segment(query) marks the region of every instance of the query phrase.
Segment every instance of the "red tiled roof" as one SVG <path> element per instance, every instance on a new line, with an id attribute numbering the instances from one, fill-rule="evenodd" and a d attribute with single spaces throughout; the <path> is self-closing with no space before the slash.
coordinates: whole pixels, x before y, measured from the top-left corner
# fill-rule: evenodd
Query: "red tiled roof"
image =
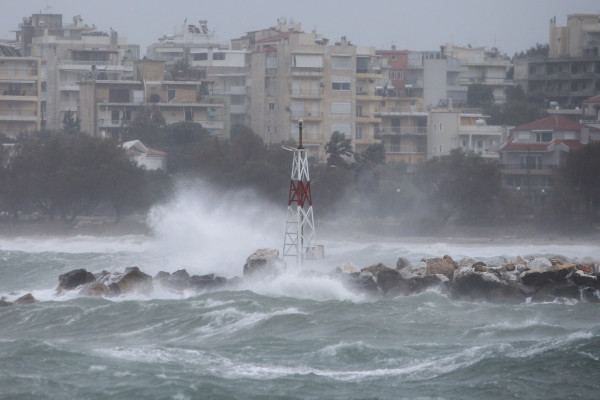
<path id="1" fill-rule="evenodd" d="M 566 140 L 556 139 L 551 142 L 541 143 L 533 142 L 535 143 L 527 142 L 515 142 L 513 137 L 506 142 L 506 143 L 501 146 L 500 150 L 523 151 L 548 151 L 552 145 L 564 144 L 568 149 L 569 151 L 577 149 L 584 145 L 578 140 Z"/>
<path id="2" fill-rule="evenodd" d="M 565 145 L 569 150 L 575 150 L 583 146 L 583 144 L 578 140 L 555 140 L 556 143 L 561 143 Z"/>
<path id="3" fill-rule="evenodd" d="M 150 156 L 166 156 L 167 154 L 168 153 L 157 150 L 149 148 L 148 149 L 147 155 Z"/>
<path id="4" fill-rule="evenodd" d="M 571 131 L 579 131 L 583 126 L 579 123 L 569 119 L 558 115 L 552 115 L 545 118 L 522 125 L 515 127 L 514 131 L 548 130 Z"/>
<path id="5" fill-rule="evenodd" d="M 518 150 L 529 151 L 527 150 L 536 151 L 546 151 L 550 143 L 533 143 L 527 142 L 523 143 L 515 142 L 514 138 L 510 138 L 504 145 L 502 145 L 500 150 Z"/>
<path id="6" fill-rule="evenodd" d="M 583 103 L 600 103 L 600 95 L 599 95 L 592 97 L 583 101 Z"/>
<path id="7" fill-rule="evenodd" d="M 290 34 L 296 32 L 282 32 L 274 36 L 269 37 L 256 41 L 256 43 L 273 42 L 279 41 L 280 40 L 289 38 Z"/>
<path id="8" fill-rule="evenodd" d="M 262 49 L 255 50 L 254 53 L 260 53 L 273 52 L 277 52 L 277 49 L 275 47 L 271 46 L 268 46 Z"/>

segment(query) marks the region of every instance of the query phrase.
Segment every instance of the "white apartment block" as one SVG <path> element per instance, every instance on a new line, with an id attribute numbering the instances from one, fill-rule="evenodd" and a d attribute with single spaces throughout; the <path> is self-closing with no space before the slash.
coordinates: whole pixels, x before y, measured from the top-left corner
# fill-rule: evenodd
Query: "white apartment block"
<path id="1" fill-rule="evenodd" d="M 80 16 L 73 17 L 73 24 L 63 24 L 62 14 L 35 14 L 24 19 L 17 33 L 17 41 L 21 43 L 22 54 L 43 59 L 42 73 L 43 89 L 45 96 L 42 106 L 45 110 L 45 125 L 47 129 L 61 129 L 66 118 L 70 116 L 76 118 L 79 112 L 79 86 L 77 82 L 83 79 L 120 79 L 123 75 L 132 76 L 132 60 L 139 59 L 139 45 L 130 45 L 125 38 L 119 37 L 116 31 L 104 32 L 84 23 Z"/>
<path id="2" fill-rule="evenodd" d="M 279 20 L 277 27 L 247 33 L 244 37 L 232 41 L 232 48 L 251 51 L 250 89 L 251 107 L 251 128 L 268 143 L 277 144 L 291 139 L 298 140 L 298 120 L 304 120 L 303 142 L 322 162 L 325 158 L 324 147 L 334 130 L 343 133 L 351 139 L 356 151 L 363 151 L 368 145 L 380 141 L 375 137 L 381 119 L 375 115 L 377 104 L 381 97 L 376 94 L 376 86 L 381 83 L 383 77 L 380 58 L 372 47 L 355 46 L 344 38 L 333 44 L 315 32 L 303 33 L 299 24 Z"/>
<path id="3" fill-rule="evenodd" d="M 41 105 L 42 94 L 41 75 L 41 60 L 33 57 L 4 56 L 0 55 L 0 133 L 13 138 L 23 135 L 27 135 L 41 129 L 42 112 Z"/>
<path id="4" fill-rule="evenodd" d="M 250 101 L 247 92 L 247 88 L 250 83 L 248 75 L 249 69 L 250 53 L 246 50 L 231 50 L 229 44 L 220 42 L 214 30 L 209 30 L 207 20 L 201 20 L 197 24 L 188 24 L 186 19 L 183 24 L 181 30 L 159 38 L 158 42 L 151 44 L 146 51 L 148 59 L 163 61 L 171 65 L 180 60 L 185 60 L 192 69 L 189 78 L 206 82 L 206 93 L 210 95 L 227 96 L 230 101 L 231 122 L 250 125 L 249 108 Z"/>

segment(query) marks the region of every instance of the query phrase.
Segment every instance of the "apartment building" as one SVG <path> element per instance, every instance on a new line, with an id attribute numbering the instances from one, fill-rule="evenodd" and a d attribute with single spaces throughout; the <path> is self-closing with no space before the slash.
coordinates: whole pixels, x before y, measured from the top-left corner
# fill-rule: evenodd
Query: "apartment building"
<path id="1" fill-rule="evenodd" d="M 460 84 L 467 87 L 472 84 L 479 84 L 487 86 L 491 88 L 495 103 L 504 103 L 506 100 L 505 88 L 514 86 L 514 80 L 508 78 L 509 72 L 512 67 L 512 62 L 507 56 L 500 54 L 497 49 L 487 50 L 482 47 L 473 48 L 471 47 L 462 47 L 451 44 L 442 45 L 442 55 L 450 59 L 457 60 L 464 69 L 461 73 L 460 78 Z"/>
<path id="2" fill-rule="evenodd" d="M 554 103 L 564 107 L 578 107 L 586 99 L 600 93 L 600 14 L 575 14 L 567 16 L 567 26 L 557 26 L 555 18 L 551 19 L 549 33 L 549 57 L 537 56 L 519 60 L 515 60 L 515 81 L 523 87 L 530 101 L 542 104 Z"/>
<path id="3" fill-rule="evenodd" d="M 509 138 L 500 148 L 500 163 L 504 186 L 515 191 L 523 193 L 531 205 L 540 204 L 546 199 L 554 184 L 554 175 L 558 167 L 565 163 L 568 152 L 579 148 L 590 141 L 600 139 L 600 130 L 594 129 L 562 116 L 552 115 L 545 118 L 516 127 L 512 131 Z"/>
<path id="4" fill-rule="evenodd" d="M 120 140 L 123 131 L 145 107 L 155 107 L 161 112 L 167 124 L 185 121 L 199 123 L 213 135 L 220 137 L 228 137 L 230 128 L 228 103 L 227 98 L 202 94 L 200 81 L 181 81 L 165 80 L 165 62 L 152 60 L 136 60 L 133 64 L 134 75 L 132 79 L 118 80 L 106 80 L 90 79 L 78 82 L 81 89 L 80 96 L 81 112 L 80 110 L 81 130 L 95 136 L 108 137 Z"/>
<path id="5" fill-rule="evenodd" d="M 423 105 L 423 99 L 419 98 L 397 97 L 382 97 L 375 116 L 381 119 L 377 136 L 385 146 L 386 160 L 394 162 L 405 162 L 412 170 L 417 163 L 426 160 L 427 142 L 427 129 L 429 112 Z"/>
<path id="6" fill-rule="evenodd" d="M 234 50 L 230 48 L 230 43 L 220 42 L 214 30 L 209 29 L 207 21 L 202 19 L 196 24 L 188 24 L 186 18 L 180 30 L 170 35 L 165 35 L 149 46 L 146 53 L 149 59 L 165 61 L 166 64 L 171 65 L 178 61 L 184 60 L 190 67 L 188 79 L 210 82 L 206 89 L 209 94 L 229 97 L 231 117 L 231 122 L 250 125 L 249 105 L 250 101 L 247 93 L 250 82 L 248 75 L 249 69 L 250 53 L 246 50 Z"/>
<path id="7" fill-rule="evenodd" d="M 424 99 L 426 107 L 430 108 L 439 106 L 443 107 L 448 106 L 451 98 L 454 104 L 466 104 L 467 98 L 467 86 L 461 85 L 461 78 L 467 70 L 457 59 L 445 57 L 441 51 L 417 51 L 408 53 L 408 58 L 406 74 L 405 89 L 406 95 L 410 97 L 420 97 Z"/>
<path id="8" fill-rule="evenodd" d="M 406 73 L 408 65 L 408 60 L 410 51 L 406 50 L 398 50 L 394 44 L 390 50 L 377 50 L 375 54 L 381 56 L 382 61 L 386 62 L 388 73 L 388 83 L 385 87 L 386 95 L 391 95 L 397 97 L 408 96 L 405 91 L 406 79 Z"/>
<path id="9" fill-rule="evenodd" d="M 128 44 L 126 38 L 120 37 L 116 31 L 105 32 L 83 23 L 81 16 L 75 16 L 72 23 L 64 24 L 62 14 L 35 14 L 25 18 L 17 33 L 17 41 L 21 43 L 22 55 L 42 58 L 42 80 L 45 92 L 45 98 L 42 102 L 46 129 L 61 129 L 66 119 L 76 118 L 79 111 L 79 86 L 77 82 L 83 79 L 119 79 L 123 76 L 132 76 L 132 66 L 131 61 L 139 58 L 139 45 Z"/>
<path id="10" fill-rule="evenodd" d="M 41 59 L 33 57 L 5 56 L 0 55 L 0 133 L 15 138 L 21 135 L 27 135 L 42 129 L 42 109 L 41 105 L 42 95 L 41 68 Z M 0 54 L 19 54 L 13 49 L 0 49 Z"/>
<path id="11" fill-rule="evenodd" d="M 297 140 L 299 119 L 304 121 L 303 140 L 304 146 L 320 159 L 325 160 L 324 146 L 334 131 L 343 133 L 352 140 L 356 151 L 363 151 L 368 145 L 378 141 L 375 137 L 381 119 L 374 115 L 381 96 L 376 93 L 376 87 L 382 84 L 383 77 L 380 59 L 374 48 L 357 46 L 344 38 L 332 44 L 320 34 L 314 32 L 304 33 L 300 25 L 290 21 L 280 20 L 276 27 L 250 32 L 243 37 L 232 40 L 232 48 L 251 51 L 250 70 L 251 127 L 258 134 L 262 136 L 266 143 L 279 143 L 292 138 Z"/>
<path id="12" fill-rule="evenodd" d="M 504 126 L 487 125 L 487 116 L 476 112 L 469 112 L 450 109 L 438 109 L 430 111 L 427 132 L 427 159 L 437 156 L 448 155 L 454 149 L 461 149 L 466 152 L 471 152 L 486 158 L 497 160 L 499 147 L 508 138 L 508 127 Z"/>

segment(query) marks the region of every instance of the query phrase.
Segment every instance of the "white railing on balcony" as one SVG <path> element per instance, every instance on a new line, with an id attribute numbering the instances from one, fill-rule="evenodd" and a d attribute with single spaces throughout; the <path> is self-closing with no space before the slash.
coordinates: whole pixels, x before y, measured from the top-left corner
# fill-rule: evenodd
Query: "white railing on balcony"
<path id="1" fill-rule="evenodd" d="M 319 96 L 320 94 L 320 90 L 316 88 L 314 89 L 292 89 L 291 94 L 291 96 L 295 97 L 314 96 Z"/>
<path id="2" fill-rule="evenodd" d="M 427 127 L 399 127 L 387 128 L 385 127 L 380 129 L 379 134 L 382 135 L 427 135 Z"/>
<path id="3" fill-rule="evenodd" d="M 405 145 L 384 145 L 386 153 L 395 154 L 407 154 L 422 155 L 426 154 L 424 149 L 419 149 L 413 146 Z"/>

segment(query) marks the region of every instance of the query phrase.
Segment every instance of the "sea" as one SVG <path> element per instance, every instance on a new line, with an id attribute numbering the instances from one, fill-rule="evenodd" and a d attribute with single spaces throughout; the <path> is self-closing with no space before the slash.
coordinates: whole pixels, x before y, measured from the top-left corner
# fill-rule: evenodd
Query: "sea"
<path id="1" fill-rule="evenodd" d="M 274 280 L 244 283 L 236 289 L 177 293 L 157 287 L 151 295 L 137 294 L 111 298 L 80 297 L 75 290 L 59 296 L 55 291 L 59 275 L 77 268 L 114 272 L 135 265 L 148 274 L 185 268 L 191 274 L 213 273 L 227 277 L 241 276 L 245 258 L 258 248 L 282 248 L 284 211 L 263 202 L 252 192 L 223 195 L 203 188 L 180 193 L 170 202 L 152 209 L 147 220 L 153 231 L 148 235 L 108 236 L 29 236 L 0 238 L 0 295 L 11 301 L 28 292 L 39 301 L 34 304 L 0 307 L 0 399 L 465 399 L 600 399 L 600 305 L 585 302 L 563 301 L 514 305 L 456 301 L 435 290 L 394 299 L 376 299 L 351 291 L 332 278 L 301 273 L 293 268 Z M 600 244 L 575 240 L 559 243 L 517 241 L 395 238 L 365 239 L 340 232 L 334 237 L 319 237 L 317 220 L 317 238 L 325 247 L 325 260 L 307 267 L 326 273 L 350 261 L 361 268 L 380 262 L 393 266 L 400 255 L 415 263 L 424 258 L 448 254 L 456 260 L 466 257 L 488 260 L 500 257 L 560 255 L 600 260 Z"/>

